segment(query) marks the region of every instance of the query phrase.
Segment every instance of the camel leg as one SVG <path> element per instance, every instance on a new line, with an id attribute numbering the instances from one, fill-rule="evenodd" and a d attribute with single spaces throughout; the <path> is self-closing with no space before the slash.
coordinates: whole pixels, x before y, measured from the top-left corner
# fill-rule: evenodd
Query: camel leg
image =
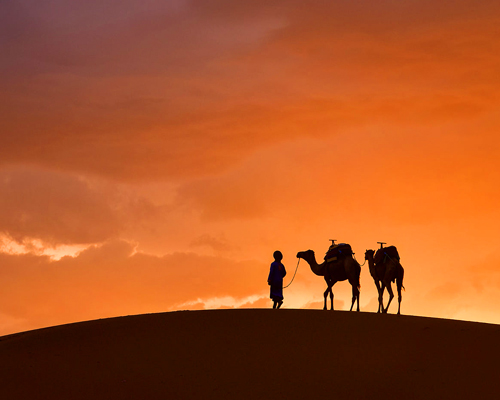
<path id="1" fill-rule="evenodd" d="M 327 301 L 328 293 L 330 296 L 331 306 L 331 310 L 334 310 L 334 296 L 331 287 L 328 287 L 326 291 L 324 293 L 324 306 L 323 310 L 327 310 Z"/>
<path id="2" fill-rule="evenodd" d="M 382 313 L 384 312 L 383 301 L 383 295 L 385 288 L 385 284 L 382 282 L 380 282 L 379 299 L 378 297 L 379 307 L 377 313 Z"/>
<path id="3" fill-rule="evenodd" d="M 351 282 L 352 288 L 352 302 L 350 310 L 351 312 L 353 307 L 357 299 L 357 310 L 359 313 L 359 291 L 356 283 L 352 284 Z"/>
<path id="4" fill-rule="evenodd" d="M 381 313 L 385 312 L 384 311 L 383 300 L 383 294 L 386 288 L 386 284 L 382 284 L 381 286 L 380 301 L 380 305 Z"/>
<path id="5" fill-rule="evenodd" d="M 355 291 L 353 287 L 353 303 L 353 305 L 355 300 L 357 303 L 357 307 L 356 311 L 359 312 L 360 310 L 359 304 L 359 300 L 360 294 L 359 289 L 355 288 Z M 352 310 L 352 305 L 351 308 Z"/>
<path id="6" fill-rule="evenodd" d="M 400 315 L 400 307 L 402 298 L 401 291 L 401 287 L 398 286 L 398 310 L 397 314 Z"/>
<path id="7" fill-rule="evenodd" d="M 330 291 L 331 286 L 329 278 L 328 279 L 325 275 L 324 279 L 327 285 L 327 288 L 324 293 L 324 305 L 323 310 L 327 310 L 327 297 Z"/>
<path id="8" fill-rule="evenodd" d="M 402 295 L 401 290 L 403 285 L 403 281 L 404 271 L 402 267 L 401 267 L 399 275 L 396 281 L 397 285 L 398 297 L 398 313 L 396 314 L 400 315 L 400 307 L 402 299 Z"/>
<path id="9" fill-rule="evenodd" d="M 324 306 L 323 310 L 327 310 L 327 297 L 330 290 L 329 286 L 324 293 Z"/>
<path id="10" fill-rule="evenodd" d="M 375 284 L 377 288 L 378 298 L 378 309 L 377 313 L 379 313 L 383 311 L 383 305 L 382 300 L 383 288 L 382 288 L 380 283 L 378 280 L 374 280 Z"/>
<path id="11" fill-rule="evenodd" d="M 392 288 L 391 282 L 389 281 L 386 285 L 388 293 L 389 293 L 389 300 L 386 307 L 383 311 L 383 313 L 387 313 L 388 311 L 389 306 L 391 302 L 394 297 L 394 294 Z"/>
<path id="12" fill-rule="evenodd" d="M 331 308 L 331 310 L 334 310 L 334 296 L 332 288 L 335 283 L 335 281 L 332 282 L 332 280 L 325 278 L 325 280 L 328 286 L 325 292 L 324 293 L 324 310 L 327 310 L 327 298 L 328 294 L 330 294 Z"/>

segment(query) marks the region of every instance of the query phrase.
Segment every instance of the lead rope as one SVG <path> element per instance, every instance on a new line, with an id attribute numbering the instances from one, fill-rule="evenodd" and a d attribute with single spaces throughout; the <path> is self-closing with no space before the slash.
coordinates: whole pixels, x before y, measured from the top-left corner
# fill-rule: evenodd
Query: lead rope
<path id="1" fill-rule="evenodd" d="M 290 286 L 294 279 L 299 265 L 300 259 L 299 257 L 298 260 L 298 261 L 294 275 L 292 278 L 292 279 L 289 284 L 283 287 L 283 289 L 288 287 L 289 286 Z"/>
<path id="2" fill-rule="evenodd" d="M 365 262 L 364 263 L 359 266 L 361 267 L 365 265 L 363 264 L 365 264 L 367 260 L 365 258 Z M 358 262 L 358 265 L 359 263 L 356 258 L 354 255 L 354 254 L 353 252 L 353 256 L 356 261 L 357 262 Z"/>

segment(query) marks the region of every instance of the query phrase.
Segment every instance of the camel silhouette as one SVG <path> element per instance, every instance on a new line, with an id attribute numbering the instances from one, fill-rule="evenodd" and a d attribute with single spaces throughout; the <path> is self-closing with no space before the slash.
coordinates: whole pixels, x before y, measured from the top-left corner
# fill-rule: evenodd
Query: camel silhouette
<path id="1" fill-rule="evenodd" d="M 319 276 L 323 276 L 327 284 L 327 288 L 324 294 L 324 310 L 327 310 L 327 297 L 330 293 L 331 306 L 331 310 L 334 310 L 333 300 L 334 298 L 332 287 L 336 282 L 341 281 L 348 280 L 352 287 L 352 302 L 350 311 L 352 311 L 355 301 L 357 301 L 357 311 L 359 311 L 360 277 L 361 268 L 359 263 L 349 255 L 341 258 L 335 261 L 325 261 L 321 264 L 318 264 L 313 250 L 309 250 L 305 251 L 297 252 L 297 258 L 302 258 L 308 263 L 313 273 Z"/>
<path id="2" fill-rule="evenodd" d="M 404 289 L 403 282 L 404 274 L 404 270 L 399 261 L 399 257 L 392 257 L 384 255 L 384 248 L 381 247 L 375 256 L 375 250 L 366 250 L 365 257 L 369 264 L 369 271 L 374 280 L 378 293 L 378 299 L 379 305 L 377 313 L 387 313 L 390 304 L 394 296 L 391 282 L 396 281 L 398 296 L 398 316 L 400 313 L 400 309 L 402 298 L 401 289 Z M 386 287 L 389 294 L 389 300 L 385 309 L 383 306 L 383 293 Z"/>

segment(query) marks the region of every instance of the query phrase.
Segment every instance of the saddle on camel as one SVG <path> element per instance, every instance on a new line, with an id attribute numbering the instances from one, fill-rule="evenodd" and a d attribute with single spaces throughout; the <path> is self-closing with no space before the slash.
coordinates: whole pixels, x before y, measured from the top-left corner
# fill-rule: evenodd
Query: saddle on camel
<path id="1" fill-rule="evenodd" d="M 351 246 L 349 244 L 343 243 L 336 244 L 334 240 L 330 239 L 332 243 L 327 252 L 324 258 L 325 262 L 333 262 L 339 260 L 348 256 L 352 257 L 353 254 Z"/>
<path id="2" fill-rule="evenodd" d="M 381 248 L 379 248 L 375 254 L 374 259 L 375 264 L 379 264 L 384 263 L 390 260 L 394 260 L 395 261 L 400 262 L 400 257 L 397 250 L 395 246 L 384 247 L 383 248 L 381 244 Z"/>

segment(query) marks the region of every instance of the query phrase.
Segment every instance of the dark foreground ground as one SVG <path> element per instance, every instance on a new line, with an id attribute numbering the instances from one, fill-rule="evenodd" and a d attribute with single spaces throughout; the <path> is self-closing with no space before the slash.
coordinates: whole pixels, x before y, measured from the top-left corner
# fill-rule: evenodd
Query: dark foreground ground
<path id="1" fill-rule="evenodd" d="M 468 322 L 417 317 L 320 310 L 240 310 L 187 311 L 116 318 L 60 326 L 0 337 L 0 399 L 94 400 L 149 399 L 318 399 L 491 399 L 500 397 L 500 326 Z"/>

